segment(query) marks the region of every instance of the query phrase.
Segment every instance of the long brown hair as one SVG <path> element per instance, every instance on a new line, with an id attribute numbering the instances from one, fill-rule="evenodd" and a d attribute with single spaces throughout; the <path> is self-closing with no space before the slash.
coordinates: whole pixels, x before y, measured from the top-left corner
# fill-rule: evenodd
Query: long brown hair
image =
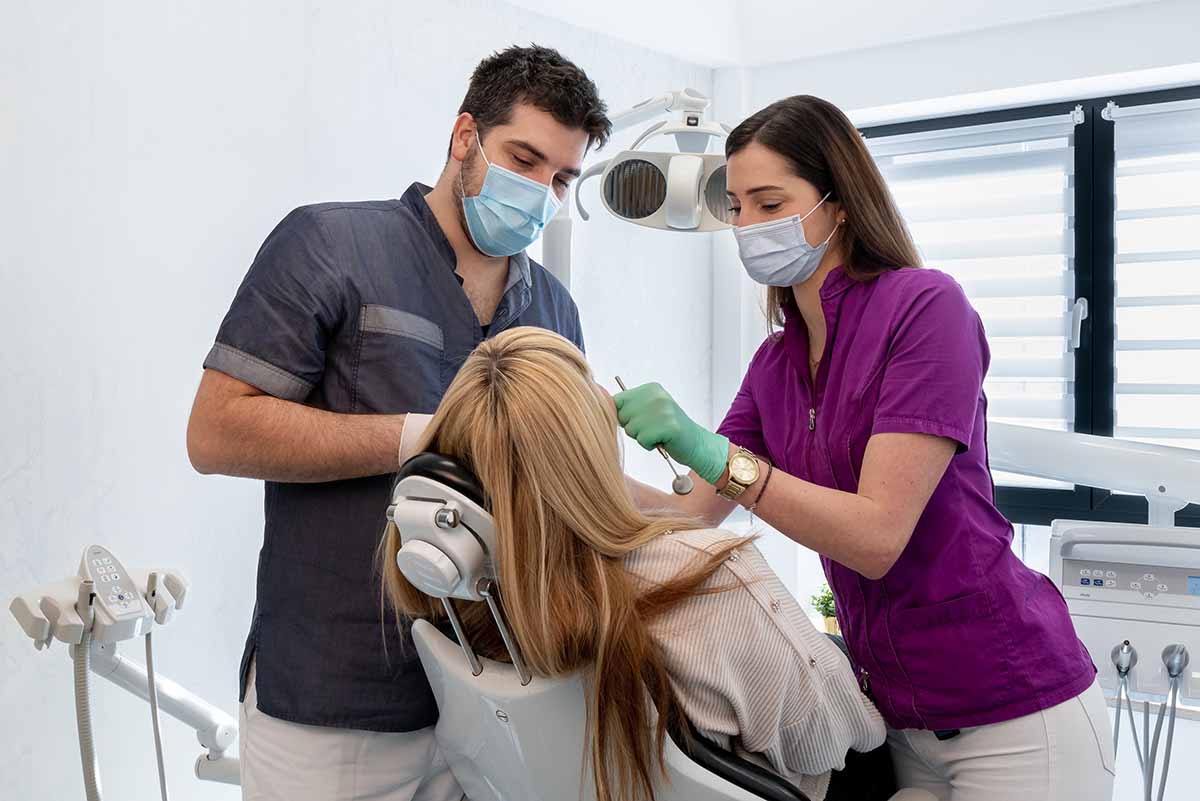
<path id="1" fill-rule="evenodd" d="M 829 192 L 829 201 L 839 203 L 846 216 L 836 235 L 846 255 L 846 271 L 856 280 L 868 280 L 888 270 L 921 266 L 919 254 L 887 186 L 856 128 L 839 108 L 824 100 L 808 95 L 797 95 L 775 102 L 741 122 L 726 140 L 726 159 L 752 143 L 759 143 L 785 158 L 796 176 L 810 182 L 822 196 Z M 783 325 L 783 307 L 794 303 L 791 287 L 768 287 L 767 311 L 770 324 Z"/>
<path id="2" fill-rule="evenodd" d="M 668 723 L 682 718 L 671 691 L 662 655 L 651 637 L 647 622 L 701 590 L 729 554 L 747 540 L 730 538 L 668 583 L 645 588 L 624 571 L 623 557 L 666 532 L 702 527 L 696 520 L 643 514 L 632 501 L 621 466 L 618 436 L 622 435 L 611 402 L 600 394 L 582 353 L 564 338 L 543 329 L 522 327 L 486 340 L 469 356 L 446 393 L 419 446 L 469 466 L 483 485 L 495 524 L 499 554 L 494 555 L 504 609 L 531 673 L 547 677 L 584 669 L 588 688 L 588 735 L 597 801 L 651 799 Z M 379 553 L 385 594 L 400 615 L 435 619 L 443 615 L 441 603 L 413 588 L 398 570 L 394 559 L 402 540 L 394 523 L 389 525 Z M 483 604 L 456 604 L 475 651 L 491 658 L 507 659 L 501 640 Z"/>

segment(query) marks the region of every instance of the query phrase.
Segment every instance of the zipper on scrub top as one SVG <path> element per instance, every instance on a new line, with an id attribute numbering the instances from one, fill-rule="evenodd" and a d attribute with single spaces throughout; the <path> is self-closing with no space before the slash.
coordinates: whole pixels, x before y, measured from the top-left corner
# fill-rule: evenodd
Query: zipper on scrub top
<path id="1" fill-rule="evenodd" d="M 815 431 L 816 425 L 816 408 L 810 408 L 809 413 L 809 431 Z"/>

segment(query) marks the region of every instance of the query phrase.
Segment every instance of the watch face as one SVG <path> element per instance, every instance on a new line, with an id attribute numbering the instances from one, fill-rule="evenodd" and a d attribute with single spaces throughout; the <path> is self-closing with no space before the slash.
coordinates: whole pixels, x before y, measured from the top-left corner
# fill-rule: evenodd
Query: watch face
<path id="1" fill-rule="evenodd" d="M 757 462 L 752 458 L 742 455 L 736 455 L 730 462 L 730 474 L 734 480 L 744 485 L 750 484 L 757 480 L 758 474 L 758 469 Z"/>

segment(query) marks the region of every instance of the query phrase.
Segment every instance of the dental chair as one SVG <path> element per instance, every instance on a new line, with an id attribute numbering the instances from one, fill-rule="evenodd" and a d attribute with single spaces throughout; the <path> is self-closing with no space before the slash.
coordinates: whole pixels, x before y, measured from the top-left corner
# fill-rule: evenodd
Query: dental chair
<path id="1" fill-rule="evenodd" d="M 583 676 L 533 677 L 528 670 L 500 605 L 497 580 L 490 555 L 496 552 L 495 530 L 481 486 L 472 474 L 454 461 L 433 453 L 421 453 L 406 462 L 397 477 L 386 516 L 400 530 L 402 545 L 396 557 L 399 569 L 416 588 L 442 601 L 457 643 L 427 620 L 414 621 L 411 633 L 440 711 L 435 738 L 469 801 L 590 801 L 594 796 L 589 755 L 585 752 L 586 704 Z M 707 741 L 684 722 L 666 740 L 663 759 L 668 779 L 654 786 L 658 801 L 810 801 L 798 788 L 774 774 Z M 511 665 L 476 656 L 450 599 L 486 602 L 511 659 Z M 902 791 L 892 801 L 927 798 Z"/>

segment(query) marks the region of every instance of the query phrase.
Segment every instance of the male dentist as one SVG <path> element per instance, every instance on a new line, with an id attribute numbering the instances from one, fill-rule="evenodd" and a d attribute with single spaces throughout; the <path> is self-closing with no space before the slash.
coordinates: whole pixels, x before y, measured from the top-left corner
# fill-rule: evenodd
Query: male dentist
<path id="1" fill-rule="evenodd" d="M 547 327 L 584 347 L 577 308 L 563 285 L 524 253 L 560 206 L 590 147 L 604 144 L 612 128 L 605 107 L 587 74 L 552 49 L 515 46 L 484 59 L 475 70 L 453 127 L 447 162 L 433 189 L 414 182 L 399 200 L 311 205 L 293 210 L 267 237 L 238 290 L 207 357 L 187 430 L 188 455 L 197 471 L 265 480 L 265 534 L 258 565 L 257 600 L 241 667 L 241 746 L 243 799 L 455 801 L 463 794 L 437 753 L 432 731 L 438 712 L 406 626 L 383 616 L 373 562 L 407 415 L 430 415 L 467 355 L 482 339 L 518 325 Z"/>

